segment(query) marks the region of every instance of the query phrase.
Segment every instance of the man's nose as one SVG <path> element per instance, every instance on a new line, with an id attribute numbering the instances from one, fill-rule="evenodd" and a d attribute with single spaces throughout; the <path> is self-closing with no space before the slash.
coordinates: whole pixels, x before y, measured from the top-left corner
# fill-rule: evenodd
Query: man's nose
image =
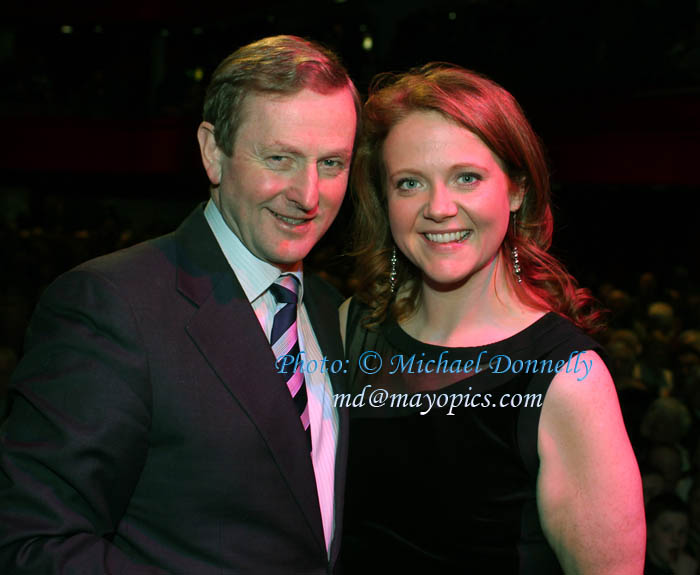
<path id="1" fill-rule="evenodd" d="M 431 189 L 429 199 L 424 211 L 424 216 L 428 219 L 436 221 L 442 221 L 456 215 L 458 208 L 452 197 L 450 190 L 442 184 L 438 184 Z"/>
<path id="2" fill-rule="evenodd" d="M 298 207 L 306 212 L 314 211 L 317 208 L 319 199 L 319 180 L 318 169 L 315 163 L 310 163 L 301 168 L 295 175 L 293 183 L 288 192 L 287 197 L 290 201 L 294 202 Z"/>

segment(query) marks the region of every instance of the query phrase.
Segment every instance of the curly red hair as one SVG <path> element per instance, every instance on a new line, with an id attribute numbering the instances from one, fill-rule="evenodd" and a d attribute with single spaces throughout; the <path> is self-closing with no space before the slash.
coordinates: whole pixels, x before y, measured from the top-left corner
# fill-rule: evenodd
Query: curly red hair
<path id="1" fill-rule="evenodd" d="M 389 286 L 390 256 L 394 246 L 389 227 L 382 148 L 389 131 L 412 111 L 435 111 L 477 135 L 501 161 L 509 178 L 524 190 L 524 199 L 517 213 L 516 225 L 510 225 L 500 249 L 502 258 L 510 258 L 511 248 L 518 247 L 522 284 L 511 273 L 507 276 L 513 290 L 524 304 L 541 310 L 551 310 L 571 319 L 576 325 L 589 332 L 595 332 L 603 326 L 603 315 L 589 291 L 580 287 L 561 262 L 549 253 L 553 228 L 548 167 L 542 145 L 513 96 L 499 85 L 480 74 L 449 64 L 433 63 L 400 75 L 382 75 L 373 82 L 363 116 L 363 130 L 356 153 L 351 181 L 355 212 L 353 228 L 354 254 L 357 258 L 356 275 L 356 296 L 371 308 L 366 321 L 367 328 L 383 323 L 389 313 L 397 320 L 408 316 L 415 310 L 421 287 L 419 270 L 397 251 L 398 260 L 396 290 L 404 295 L 396 300 Z"/>

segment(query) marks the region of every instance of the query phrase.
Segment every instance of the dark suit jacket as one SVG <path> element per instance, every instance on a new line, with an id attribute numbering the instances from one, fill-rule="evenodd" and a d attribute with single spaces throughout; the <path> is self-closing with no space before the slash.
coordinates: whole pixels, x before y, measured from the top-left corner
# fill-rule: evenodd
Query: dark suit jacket
<path id="1" fill-rule="evenodd" d="M 200 206 L 174 233 L 89 262 L 60 277 L 44 292 L 27 333 L 26 353 L 12 379 L 10 416 L 2 431 L 0 447 L 0 573 L 140 574 L 323 573 L 332 571 L 338 553 L 347 444 L 347 414 L 341 409 L 335 493 L 336 530 L 330 563 L 326 553 L 315 480 L 305 436 L 286 385 L 274 367 L 275 358 L 254 313 L 207 224 Z M 305 277 L 304 302 L 323 352 L 329 360 L 342 358 L 337 317 L 337 292 L 315 277 Z M 342 391 L 343 382 L 332 376 L 335 393 Z"/>

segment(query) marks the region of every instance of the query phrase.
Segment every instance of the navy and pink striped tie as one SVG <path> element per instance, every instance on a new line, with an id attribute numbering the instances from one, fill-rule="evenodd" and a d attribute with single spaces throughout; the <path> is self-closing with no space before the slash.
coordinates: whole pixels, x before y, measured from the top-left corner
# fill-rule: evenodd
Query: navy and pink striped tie
<path id="1" fill-rule="evenodd" d="M 291 372 L 300 352 L 297 327 L 298 279 L 293 275 L 282 275 L 268 288 L 279 304 L 285 304 L 275 313 L 270 342 L 275 356 L 280 365 L 286 365 L 280 360 L 287 354 L 295 360 L 282 375 L 286 378 L 286 383 L 292 397 L 308 440 L 309 450 L 311 450 L 311 443 L 310 424 L 307 393 L 304 374 L 301 369 Z"/>

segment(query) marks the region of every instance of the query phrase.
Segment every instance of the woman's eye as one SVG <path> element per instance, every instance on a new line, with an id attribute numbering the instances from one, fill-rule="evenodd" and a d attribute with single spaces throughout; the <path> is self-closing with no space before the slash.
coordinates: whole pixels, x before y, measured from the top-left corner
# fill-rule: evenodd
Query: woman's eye
<path id="1" fill-rule="evenodd" d="M 420 184 L 418 180 L 414 178 L 402 178 L 396 182 L 396 187 L 401 190 L 413 190 L 418 188 Z"/>
<path id="2" fill-rule="evenodd" d="M 476 174 L 472 173 L 466 173 L 458 175 L 458 183 L 463 184 L 469 185 L 477 183 L 482 178 Z"/>

